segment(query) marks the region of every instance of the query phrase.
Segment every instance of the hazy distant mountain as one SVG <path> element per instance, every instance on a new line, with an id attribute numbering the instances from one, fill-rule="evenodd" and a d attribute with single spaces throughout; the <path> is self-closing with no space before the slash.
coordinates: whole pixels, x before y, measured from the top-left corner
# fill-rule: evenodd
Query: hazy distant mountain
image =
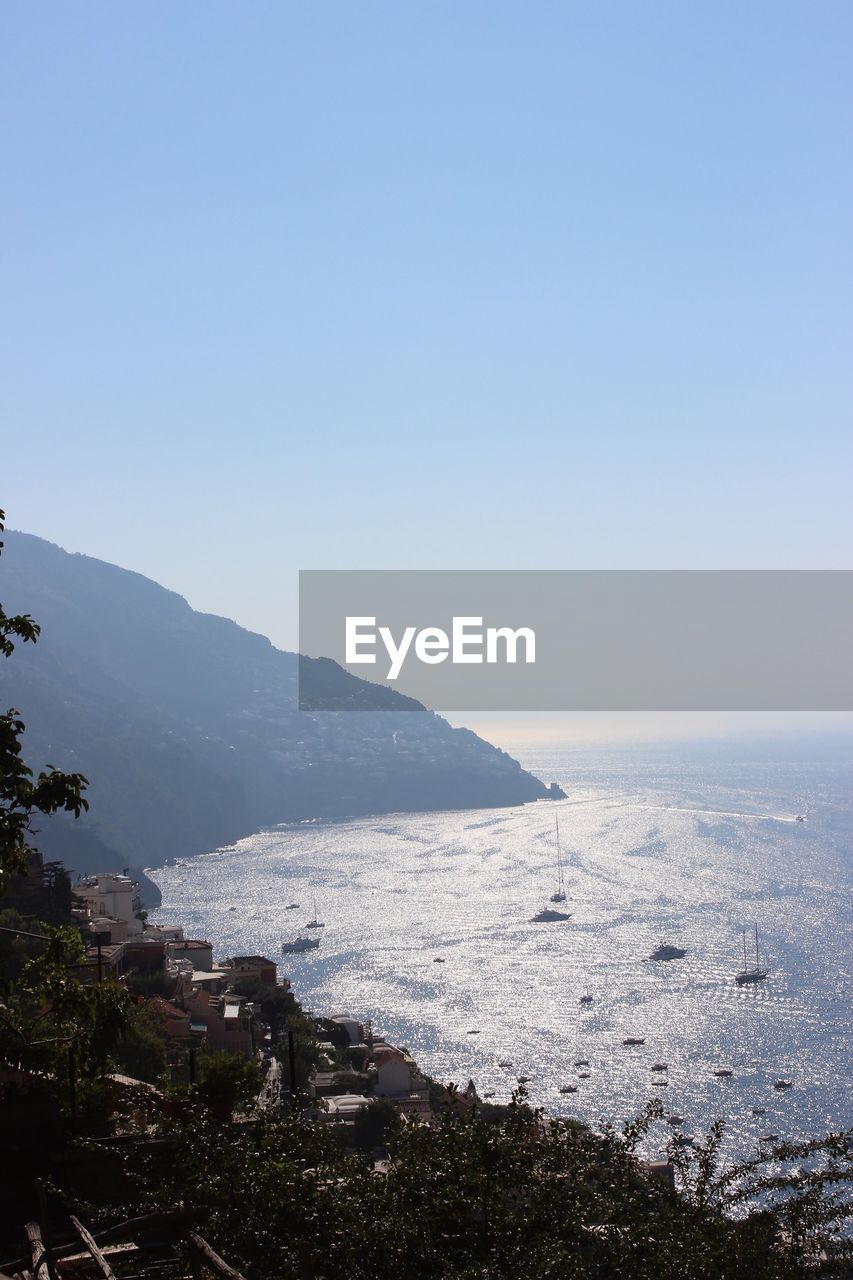
<path id="1" fill-rule="evenodd" d="M 31 535 L 9 532 L 0 565 L 0 598 L 9 611 L 30 613 L 43 626 L 37 646 L 19 645 L 12 659 L 0 661 L 0 703 L 19 709 L 27 726 L 25 756 L 30 763 L 83 771 L 90 780 L 91 813 L 77 824 L 55 819 L 44 824 L 39 846 L 77 868 L 157 865 L 170 857 L 207 850 L 269 825 L 288 820 L 382 812 L 515 804 L 548 795 L 545 786 L 505 753 L 425 710 L 394 711 L 410 701 L 388 689 L 387 711 L 299 712 L 296 707 L 297 655 L 275 649 L 267 639 L 222 618 L 193 611 L 181 597 L 138 574 L 61 548 Z M 315 685 L 350 683 L 353 705 L 362 706 L 366 685 L 325 659 L 314 666 Z"/>

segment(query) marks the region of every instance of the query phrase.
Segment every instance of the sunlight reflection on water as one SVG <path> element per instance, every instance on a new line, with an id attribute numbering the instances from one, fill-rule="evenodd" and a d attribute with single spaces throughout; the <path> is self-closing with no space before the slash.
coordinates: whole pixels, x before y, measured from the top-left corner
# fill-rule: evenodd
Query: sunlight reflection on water
<path id="1" fill-rule="evenodd" d="M 569 799 L 507 810 L 393 815 L 347 822 L 304 824 L 261 833 L 223 851 L 152 872 L 164 904 L 152 917 L 214 940 L 217 956 L 262 951 L 282 962 L 279 945 L 312 918 L 314 896 L 326 925 L 320 949 L 282 964 L 304 1004 L 318 1013 L 349 1012 L 372 1021 L 392 1039 L 408 1046 L 428 1073 L 444 1079 L 475 1079 L 479 1088 L 505 1100 L 518 1075 L 529 1075 L 532 1102 L 591 1121 L 628 1118 L 657 1092 L 697 1135 L 718 1114 L 727 1119 L 730 1150 L 753 1151 L 762 1132 L 791 1138 L 850 1123 L 850 936 L 849 851 L 853 827 L 849 765 L 752 764 L 684 766 L 630 760 L 614 770 L 612 752 L 592 760 L 558 752 L 526 765 L 565 786 Z M 554 888 L 554 812 L 559 814 L 571 898 L 567 922 L 530 924 Z M 772 974 L 759 988 L 738 988 L 732 980 L 740 964 L 740 928 L 756 920 Z M 662 939 L 687 948 L 684 960 L 654 963 L 646 959 Z M 577 1059 L 589 1059 L 589 1079 L 578 1079 Z M 779 1077 L 795 1081 L 784 1095 L 772 1089 Z M 795 823 L 792 815 L 808 806 L 808 822 Z M 666 1125 L 655 1130 L 659 1145 L 670 1136 Z M 577 1094 L 559 1095 L 565 1083 L 577 1084 Z M 644 1038 L 644 1045 L 624 1047 L 627 1037 Z M 578 1004 L 587 989 L 594 1003 Z"/>

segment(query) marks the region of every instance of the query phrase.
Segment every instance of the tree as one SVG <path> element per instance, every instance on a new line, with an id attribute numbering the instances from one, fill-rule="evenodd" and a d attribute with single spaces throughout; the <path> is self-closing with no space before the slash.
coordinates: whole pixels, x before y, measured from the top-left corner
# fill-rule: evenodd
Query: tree
<path id="1" fill-rule="evenodd" d="M 384 1146 L 389 1133 L 399 1122 L 399 1114 L 393 1104 L 388 1098 L 374 1098 L 356 1117 L 353 1126 L 353 1135 L 356 1147 L 363 1151 L 369 1152 L 378 1147 Z"/>
<path id="2" fill-rule="evenodd" d="M 221 1050 L 201 1054 L 198 1061 L 199 1075 L 196 1093 L 211 1114 L 221 1121 L 228 1121 L 236 1109 L 246 1107 L 256 1099 L 260 1090 L 262 1081 L 257 1062 Z"/>
<path id="3" fill-rule="evenodd" d="M 0 1007 L 0 1060 L 19 1071 L 58 1081 L 67 1075 L 70 1051 L 73 1059 L 74 1073 L 91 1078 L 106 1071 L 112 1055 L 127 1027 L 127 1013 L 130 997 L 123 987 L 111 980 L 84 986 L 74 972 L 86 957 L 80 933 L 72 928 L 49 929 L 39 954 L 26 961 L 21 978 L 14 984 L 13 997 Z"/>
<path id="4" fill-rule="evenodd" d="M 26 932 L 34 936 L 8 951 L 8 998 L 0 1007 L 0 1059 L 21 1078 L 40 1081 L 43 1087 L 58 1091 L 60 1080 L 94 1076 L 106 1069 L 111 1054 L 126 1026 L 128 993 L 110 981 L 87 987 L 79 981 L 74 970 L 85 957 L 80 931 L 64 925 L 34 927 L 28 918 Z M 89 783 L 81 773 L 64 773 L 50 764 L 36 776 L 22 758 L 22 737 L 25 726 L 14 707 L 0 716 L 0 893 L 38 861 L 44 900 L 56 918 L 62 919 L 70 900 L 67 874 L 56 863 L 43 868 L 31 840 L 33 817 L 65 811 L 78 816 L 89 807 L 83 793 Z M 9 615 L 0 604 L 0 657 L 12 656 L 17 642 L 36 643 L 41 630 L 29 614 Z M 38 894 L 23 894 L 37 910 Z M 0 509 L 0 534 L 5 529 L 5 513 Z M 19 930 L 16 923 L 4 927 Z"/>
<path id="5" fill-rule="evenodd" d="M 131 969 L 124 975 L 124 984 L 129 992 L 133 995 L 147 998 L 152 996 L 159 995 L 167 998 L 171 996 L 175 987 L 175 979 L 171 977 L 163 970 L 147 970 Z"/>
<path id="6" fill-rule="evenodd" d="M 161 1019 L 146 1000 L 140 999 L 132 1007 L 129 1013 L 128 1024 L 113 1051 L 113 1058 L 120 1071 L 139 1080 L 152 1084 L 161 1084 L 167 1071 L 166 1041 Z"/>
<path id="7" fill-rule="evenodd" d="M 654 1103 L 632 1124 L 602 1132 L 545 1118 L 518 1093 L 501 1118 L 487 1121 L 475 1110 L 456 1115 L 448 1108 L 433 1126 L 399 1122 L 386 1130 L 390 1159 L 385 1173 L 373 1173 L 372 1160 L 340 1149 L 332 1123 L 310 1121 L 297 1110 L 261 1114 L 252 1125 L 226 1125 L 198 1109 L 161 1120 L 161 1133 L 171 1141 L 128 1155 L 128 1167 L 138 1178 L 138 1203 L 161 1208 L 182 1200 L 211 1210 L 206 1238 L 251 1280 L 294 1280 L 345 1275 L 351 1280 L 586 1280 L 806 1280 L 845 1275 L 850 1256 L 840 1204 L 832 1193 L 851 1178 L 849 1136 L 827 1139 L 809 1149 L 772 1152 L 750 1173 L 742 1166 L 709 1175 L 744 1197 L 731 1214 L 712 1198 L 696 1194 L 696 1181 L 708 1166 L 705 1148 L 685 1156 L 686 1191 L 675 1190 L 645 1168 L 637 1156 L 641 1142 L 661 1117 Z M 772 1202 L 784 1183 L 788 1210 Z"/>
<path id="8" fill-rule="evenodd" d="M 24 871 L 35 850 L 29 842 L 34 814 L 50 815 L 60 811 L 72 812 L 77 817 L 89 807 L 83 793 L 89 783 L 81 773 L 65 773 L 49 765 L 36 776 L 21 758 L 24 724 L 17 711 L 13 708 L 0 715 L 0 894 L 4 890 L 10 873 Z M 28 614 L 8 616 L 0 603 L 0 656 L 10 657 L 17 642 L 36 643 L 41 629 Z M 0 534 L 5 528 L 5 513 L 0 509 Z M 0 555 L 4 545 L 0 540 Z"/>

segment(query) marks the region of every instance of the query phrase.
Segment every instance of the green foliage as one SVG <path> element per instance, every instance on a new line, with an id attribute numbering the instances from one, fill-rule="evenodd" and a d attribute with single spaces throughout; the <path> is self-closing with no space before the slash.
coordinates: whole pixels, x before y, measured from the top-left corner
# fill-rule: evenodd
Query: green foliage
<path id="1" fill-rule="evenodd" d="M 82 794 L 88 784 L 85 777 L 78 773 L 64 773 L 49 765 L 36 776 L 21 758 L 24 724 L 15 708 L 0 715 L 0 893 L 4 890 L 10 873 L 23 871 L 35 851 L 28 841 L 34 814 L 50 815 L 60 811 L 72 812 L 76 818 L 89 806 Z M 8 616 L 0 604 L 0 656 L 10 657 L 17 642 L 36 643 L 40 629 L 29 615 Z M 5 513 L 0 509 L 0 533 L 5 527 Z"/>
<path id="2" fill-rule="evenodd" d="M 353 1136 L 356 1147 L 360 1150 L 370 1152 L 375 1148 L 385 1146 L 389 1136 L 399 1125 L 399 1115 L 393 1104 L 387 1098 L 375 1098 L 368 1105 L 355 1119 L 353 1127 Z"/>
<path id="3" fill-rule="evenodd" d="M 290 1025 L 299 1033 L 314 1038 L 314 1028 L 308 1019 L 305 1019 L 300 1006 L 289 989 L 279 986 L 264 985 L 256 994 L 254 1000 L 259 1007 L 261 1018 L 269 1026 L 272 1045 L 277 1044 L 283 1029 Z"/>
<path id="4" fill-rule="evenodd" d="M 162 1084 L 167 1071 L 166 1039 L 161 1020 L 153 1009 L 143 1000 L 139 1000 L 130 1008 L 127 1026 L 112 1052 L 113 1061 L 119 1071 L 136 1079 L 157 1085 Z"/>
<path id="5" fill-rule="evenodd" d="M 847 1140 L 839 1136 L 786 1154 L 786 1175 L 775 1159 L 758 1170 L 733 1169 L 708 1175 L 708 1151 L 719 1151 L 718 1130 L 679 1166 L 691 1189 L 679 1195 L 640 1165 L 636 1150 L 657 1119 L 651 1106 L 633 1125 L 600 1133 L 545 1118 L 517 1095 L 497 1123 L 448 1111 L 431 1127 L 394 1122 L 384 1129 L 392 1160 L 387 1174 L 374 1174 L 370 1161 L 339 1149 L 333 1125 L 311 1122 L 294 1113 L 261 1116 L 250 1124 L 223 1125 L 206 1111 L 194 1111 L 167 1122 L 168 1156 L 159 1145 L 144 1160 L 131 1156 L 140 1205 L 153 1208 L 182 1200 L 211 1209 L 206 1235 L 220 1252 L 253 1280 L 318 1280 L 345 1275 L 351 1280 L 613 1280 L 801 1280 L 844 1273 L 844 1246 L 837 1246 L 837 1215 L 828 1218 L 826 1173 L 839 1180 L 851 1173 Z M 795 1209 L 782 1214 L 767 1201 L 767 1193 L 785 1180 Z M 726 1202 L 737 1218 L 707 1200 L 713 1182 L 739 1190 Z M 704 1177 L 704 1204 L 693 1194 Z M 819 1261 L 824 1248 L 832 1261 Z"/>
<path id="6" fill-rule="evenodd" d="M 168 997 L 171 993 L 175 983 L 164 970 L 154 970 L 146 971 L 134 969 L 129 971 L 124 977 L 124 983 L 131 994 L 142 997 L 150 997 L 156 995 Z"/>
<path id="7" fill-rule="evenodd" d="M 258 978 L 244 978 L 234 984 L 234 991 L 252 1000 L 258 1008 L 262 1020 L 269 1027 L 271 1043 L 281 1061 L 285 1077 L 289 1069 L 289 1056 L 287 1046 L 288 1032 L 293 1032 L 297 1090 L 304 1092 L 311 1073 L 319 1059 L 315 1021 L 305 1014 L 289 987 L 261 982 Z M 287 1078 L 286 1088 L 291 1084 Z"/>
<path id="8" fill-rule="evenodd" d="M 296 1001 L 291 996 L 293 1012 L 276 1013 L 274 1018 L 270 1018 L 268 1009 L 263 1015 L 270 1023 L 273 1033 L 273 1044 L 277 1042 L 276 1055 L 281 1063 L 285 1079 L 285 1087 L 289 1089 L 289 1054 L 287 1041 L 289 1032 L 293 1032 L 296 1085 L 297 1091 L 305 1093 L 310 1076 L 320 1057 L 314 1021 L 304 1013 Z"/>
<path id="9" fill-rule="evenodd" d="M 73 1048 L 76 1069 L 83 1075 L 93 1076 L 106 1069 L 110 1056 L 126 1029 L 129 994 L 112 980 L 87 986 L 80 983 L 73 970 L 86 956 L 80 934 L 70 927 L 47 930 L 49 941 L 38 955 L 27 960 L 12 997 L 0 1010 L 0 1060 L 23 1071 L 51 1076 L 66 1075 L 69 1049 Z"/>
<path id="10" fill-rule="evenodd" d="M 17 912 L 23 922 L 20 928 L 36 933 L 41 932 L 43 924 L 56 925 L 73 924 L 71 883 L 69 874 L 62 864 L 54 861 L 42 862 L 41 857 L 35 856 L 29 862 L 25 875 L 12 874 L 6 878 L 3 906 Z"/>
<path id="11" fill-rule="evenodd" d="M 804 1260 L 814 1254 L 819 1245 L 826 1247 L 846 1233 L 848 1262 L 853 1261 L 853 1244 L 850 1238 L 850 1188 L 853 1175 L 853 1130 L 799 1143 L 781 1142 L 732 1168 L 725 1168 L 720 1151 L 724 1128 L 722 1120 L 715 1121 L 704 1142 L 691 1149 L 673 1147 L 669 1156 L 677 1171 L 684 1200 L 697 1211 L 725 1221 L 754 1205 L 762 1206 L 764 1226 L 790 1242 L 791 1249 Z M 754 1222 L 760 1243 L 762 1215 L 755 1215 Z"/>
<path id="12" fill-rule="evenodd" d="M 36 939 L 0 932 L 0 992 L 8 998 L 14 986 L 22 976 L 28 961 L 40 953 L 45 945 Z M 34 931 L 32 922 L 15 909 L 8 907 L 0 910 L 0 929 L 17 930 L 25 933 Z"/>
<path id="13" fill-rule="evenodd" d="M 76 1094 L 76 1132 L 90 1139 L 100 1139 L 109 1136 L 112 1132 L 115 1114 L 115 1100 L 108 1083 L 102 1080 L 85 1078 L 78 1083 Z"/>
<path id="14" fill-rule="evenodd" d="M 229 984 L 230 989 L 234 991 L 234 993 L 252 1001 L 259 997 L 265 985 L 258 976 L 244 976 Z"/>
<path id="15" fill-rule="evenodd" d="M 12 888 L 8 901 L 15 905 L 2 916 L 5 928 L 43 936 L 19 938 L 1 934 L 0 975 L 4 1000 L 0 1007 L 0 1064 L 8 1069 L 10 1078 L 0 1101 L 0 1127 L 9 1136 L 16 1118 L 25 1115 L 31 1102 L 44 1117 L 58 1117 L 63 1103 L 82 1102 L 79 1080 L 93 1077 L 103 1071 L 127 1024 L 128 993 L 111 981 L 85 988 L 74 971 L 86 956 L 79 932 L 70 926 L 70 883 L 65 869 L 57 864 L 44 865 L 29 840 L 34 816 L 66 811 L 77 817 L 88 807 L 83 795 L 88 781 L 79 773 L 64 773 L 49 765 L 36 776 L 22 758 L 23 721 L 12 708 L 0 717 L 0 893 Z M 29 615 L 9 616 L 0 605 L 0 656 L 11 657 L 17 642 L 36 643 L 40 629 Z M 59 1136 L 53 1119 L 48 1126 L 53 1143 Z M 0 533 L 4 527 L 4 513 L 0 510 Z M 43 914 L 53 926 L 38 919 Z"/>
<path id="16" fill-rule="evenodd" d="M 198 1082 L 193 1091 L 211 1115 L 222 1121 L 228 1121 L 235 1110 L 245 1108 L 255 1101 L 261 1088 L 262 1078 L 257 1063 L 253 1060 L 246 1060 L 238 1055 L 219 1051 L 201 1053 L 198 1062 Z"/>

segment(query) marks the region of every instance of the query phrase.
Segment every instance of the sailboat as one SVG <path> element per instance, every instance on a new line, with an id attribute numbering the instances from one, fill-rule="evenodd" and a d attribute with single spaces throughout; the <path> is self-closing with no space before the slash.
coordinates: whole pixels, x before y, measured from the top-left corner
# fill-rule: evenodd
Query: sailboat
<path id="1" fill-rule="evenodd" d="M 556 903 L 565 902 L 567 897 L 564 886 L 562 860 L 559 837 L 559 826 L 557 821 L 556 829 L 557 841 L 557 865 L 558 879 L 556 892 L 551 895 L 550 901 Z M 564 921 L 570 919 L 570 913 L 557 910 L 551 907 L 546 907 L 531 918 L 532 923 L 546 923 Z"/>
<path id="2" fill-rule="evenodd" d="M 743 955 L 743 969 L 736 975 L 735 980 L 738 985 L 754 984 L 764 980 L 769 976 L 769 970 L 761 967 L 759 957 L 758 935 L 757 922 L 754 926 L 755 959 L 754 966 L 750 967 L 747 959 L 746 936 L 746 927 L 742 931 Z"/>
<path id="3" fill-rule="evenodd" d="M 305 926 L 306 929 L 317 929 L 325 927 L 324 922 L 319 921 L 318 916 L 316 898 L 314 898 L 313 903 L 314 913 L 313 917 Z"/>
<path id="4" fill-rule="evenodd" d="M 562 859 L 560 841 L 558 816 L 555 814 L 557 856 L 557 887 L 555 892 L 551 895 L 550 902 L 565 902 L 567 897 L 564 886 L 563 866 Z"/>

